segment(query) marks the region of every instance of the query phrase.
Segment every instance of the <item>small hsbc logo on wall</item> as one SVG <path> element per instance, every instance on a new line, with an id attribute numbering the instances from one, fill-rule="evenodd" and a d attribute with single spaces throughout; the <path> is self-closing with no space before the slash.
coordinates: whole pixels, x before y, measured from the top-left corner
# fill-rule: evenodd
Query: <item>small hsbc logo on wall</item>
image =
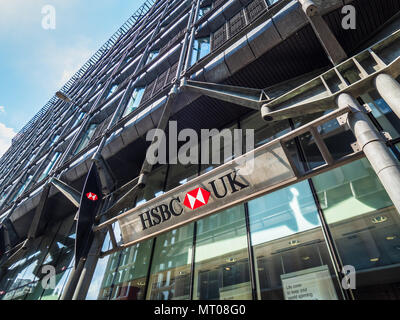
<path id="1" fill-rule="evenodd" d="M 194 210 L 207 204 L 209 200 L 210 196 L 210 192 L 202 188 L 197 188 L 187 193 L 183 204 L 187 207 L 192 210 Z"/>

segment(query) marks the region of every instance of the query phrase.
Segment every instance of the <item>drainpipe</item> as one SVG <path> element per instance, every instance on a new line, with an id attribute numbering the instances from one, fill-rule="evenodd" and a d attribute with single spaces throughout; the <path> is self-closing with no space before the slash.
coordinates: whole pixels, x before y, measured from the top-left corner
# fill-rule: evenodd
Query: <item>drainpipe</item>
<path id="1" fill-rule="evenodd" d="M 395 158 L 393 154 L 388 149 L 384 140 L 367 116 L 362 106 L 349 93 L 343 93 L 338 96 L 336 102 L 339 108 L 343 108 L 348 106 L 353 110 L 348 116 L 347 123 L 353 132 L 361 149 L 362 149 L 393 203 L 398 212 L 400 213 L 400 164 Z"/>

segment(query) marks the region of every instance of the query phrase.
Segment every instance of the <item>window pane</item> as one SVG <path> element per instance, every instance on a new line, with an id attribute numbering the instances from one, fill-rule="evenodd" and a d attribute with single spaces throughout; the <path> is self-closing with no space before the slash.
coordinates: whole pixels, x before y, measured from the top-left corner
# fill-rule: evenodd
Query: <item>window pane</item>
<path id="1" fill-rule="evenodd" d="M 141 101 L 144 92 L 144 88 L 135 88 L 130 99 L 128 104 L 123 115 L 124 118 L 126 116 L 135 110 L 139 105 Z"/>
<path id="2" fill-rule="evenodd" d="M 227 210 L 221 213 L 208 217 L 197 222 L 197 229 L 195 258 L 194 299 L 207 300 L 252 300 L 252 293 L 250 279 L 248 251 L 247 246 L 247 237 L 244 210 L 244 206 L 239 206 Z"/>
<path id="3" fill-rule="evenodd" d="M 56 285 L 54 289 L 45 289 L 42 295 L 41 300 L 59 300 L 62 294 L 64 288 L 69 276 L 72 269 L 68 269 L 63 272 L 57 274 L 56 277 L 55 283 Z M 25 300 L 30 300 L 29 294 Z"/>
<path id="4" fill-rule="evenodd" d="M 151 51 L 148 56 L 147 64 L 154 60 L 157 56 L 158 56 L 159 52 L 158 50 L 153 50 L 155 51 Z"/>
<path id="5" fill-rule="evenodd" d="M 152 250 L 153 240 L 149 240 L 126 249 L 121 252 L 120 265 L 117 271 L 120 275 L 118 279 L 114 284 L 115 285 L 112 296 L 112 299 L 119 300 L 144 300 L 145 292 L 144 292 L 149 265 L 151 250 Z"/>
<path id="6" fill-rule="evenodd" d="M 140 205 L 162 194 L 163 194 L 165 181 L 167 173 L 168 167 L 164 165 L 154 169 L 148 178 L 148 181 L 144 190 L 139 191 L 137 197 L 136 206 Z"/>
<path id="7" fill-rule="evenodd" d="M 110 295 L 112 282 L 113 278 L 113 270 L 111 270 L 111 262 L 118 258 L 120 253 L 118 252 L 111 255 L 108 255 L 98 260 L 86 298 L 86 300 L 108 300 Z M 107 232 L 102 248 L 102 252 L 105 252 L 111 249 L 111 242 L 110 237 L 108 232 Z"/>
<path id="8" fill-rule="evenodd" d="M 400 298 L 397 287 L 400 282 L 399 266 L 400 262 L 400 216 L 393 206 L 387 194 L 366 158 L 347 165 L 322 174 L 313 178 L 314 183 L 320 203 L 344 265 L 351 265 L 355 267 L 357 276 L 355 295 L 357 299 L 383 299 Z"/>
<path id="9" fill-rule="evenodd" d="M 374 90 L 365 95 L 361 97 L 367 102 L 372 111 L 373 116 L 375 117 L 384 130 L 388 132 L 392 137 L 394 139 L 400 137 L 400 120 L 385 101 L 386 100 L 382 99 L 376 90 Z"/>
<path id="10" fill-rule="evenodd" d="M 193 46 L 192 58 L 191 65 L 192 65 L 210 53 L 210 37 L 206 37 L 206 38 L 195 39 Z"/>
<path id="11" fill-rule="evenodd" d="M 83 136 L 80 143 L 75 151 L 74 155 L 75 154 L 76 154 L 83 150 L 89 143 L 96 130 L 97 124 L 91 124 Z"/>
<path id="12" fill-rule="evenodd" d="M 290 300 L 337 299 L 338 296 L 335 289 L 338 285 L 334 278 L 334 272 L 321 229 L 317 209 L 308 182 L 304 181 L 295 185 L 288 187 L 249 202 L 249 215 L 252 245 L 254 249 L 257 291 L 258 299 L 266 300 L 285 299 Z M 307 277 L 316 273 L 315 279 L 310 281 Z"/>
<path id="13" fill-rule="evenodd" d="M 194 224 L 190 224 L 178 229 L 177 229 L 157 237 L 156 242 L 147 296 L 147 300 L 186 300 L 190 298 L 190 282 L 193 236 L 193 232 Z"/>
<path id="14" fill-rule="evenodd" d="M 245 129 L 255 129 L 254 136 L 255 142 L 254 140 L 255 148 L 269 142 L 289 132 L 290 128 L 289 122 L 286 120 L 269 123 L 262 119 L 259 113 L 259 111 L 241 121 L 241 129 L 243 129 L 245 134 Z"/>
<path id="15" fill-rule="evenodd" d="M 117 90 L 118 86 L 118 84 L 117 86 L 116 84 L 112 86 L 106 98 L 107 99 L 109 97 Z"/>
<path id="16" fill-rule="evenodd" d="M 48 176 L 48 175 L 54 166 L 59 157 L 60 157 L 61 153 L 57 152 L 58 153 L 55 153 L 53 157 L 50 161 L 46 167 L 38 180 L 39 182 Z"/>

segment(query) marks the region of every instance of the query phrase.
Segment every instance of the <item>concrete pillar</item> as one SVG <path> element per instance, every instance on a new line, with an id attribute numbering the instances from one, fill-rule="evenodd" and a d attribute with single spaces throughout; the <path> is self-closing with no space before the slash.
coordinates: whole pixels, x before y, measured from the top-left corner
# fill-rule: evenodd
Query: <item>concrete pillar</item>
<path id="1" fill-rule="evenodd" d="M 337 65 L 341 62 L 347 59 L 347 55 L 342 47 L 338 41 L 321 15 L 319 14 L 317 5 L 311 0 L 298 0 L 301 5 L 304 12 L 313 28 L 316 35 L 327 54 L 333 65 Z"/>
<path id="2" fill-rule="evenodd" d="M 395 114 L 400 118 L 400 84 L 391 75 L 385 74 L 379 74 L 374 80 L 374 84 L 378 92 L 390 107 Z"/>
<path id="3" fill-rule="evenodd" d="M 339 108 L 350 106 L 353 112 L 349 114 L 347 122 L 354 134 L 361 149 L 362 149 L 389 196 L 398 212 L 400 213 L 400 164 L 387 147 L 381 135 L 376 129 L 364 111 L 364 109 L 349 93 L 343 93 L 337 97 L 336 102 Z"/>

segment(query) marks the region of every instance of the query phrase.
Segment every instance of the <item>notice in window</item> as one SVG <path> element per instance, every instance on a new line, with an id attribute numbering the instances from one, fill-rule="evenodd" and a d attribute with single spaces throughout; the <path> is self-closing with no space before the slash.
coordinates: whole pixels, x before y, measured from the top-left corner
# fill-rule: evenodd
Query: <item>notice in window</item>
<path id="1" fill-rule="evenodd" d="M 323 266 L 304 270 L 297 272 L 281 275 L 282 284 L 285 300 L 336 300 L 338 299 L 329 270 L 327 265 Z"/>

